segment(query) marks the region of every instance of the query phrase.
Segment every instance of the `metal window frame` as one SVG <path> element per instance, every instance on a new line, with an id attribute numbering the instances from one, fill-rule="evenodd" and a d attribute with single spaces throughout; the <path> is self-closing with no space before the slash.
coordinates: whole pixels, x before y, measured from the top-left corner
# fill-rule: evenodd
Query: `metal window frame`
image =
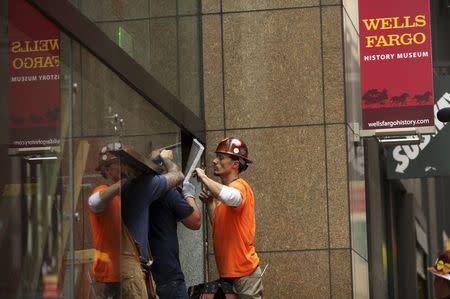
<path id="1" fill-rule="evenodd" d="M 53 22 L 63 31 L 82 45 L 120 77 L 123 81 L 183 130 L 191 134 L 205 144 L 206 138 L 205 122 L 196 115 L 175 96 L 171 93 L 154 77 L 117 45 L 91 21 L 67 0 L 61 0 L 57 1 L 49 0 L 26 0 L 32 5 Z"/>

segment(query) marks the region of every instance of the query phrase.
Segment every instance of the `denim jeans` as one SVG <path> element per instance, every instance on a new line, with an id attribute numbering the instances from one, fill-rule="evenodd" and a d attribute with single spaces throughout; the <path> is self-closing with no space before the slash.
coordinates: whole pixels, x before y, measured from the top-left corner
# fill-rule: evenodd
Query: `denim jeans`
<path id="1" fill-rule="evenodd" d="M 188 299 L 188 295 L 186 285 L 184 281 L 180 280 L 176 281 L 172 281 L 161 285 L 157 285 L 157 293 L 160 299 Z"/>

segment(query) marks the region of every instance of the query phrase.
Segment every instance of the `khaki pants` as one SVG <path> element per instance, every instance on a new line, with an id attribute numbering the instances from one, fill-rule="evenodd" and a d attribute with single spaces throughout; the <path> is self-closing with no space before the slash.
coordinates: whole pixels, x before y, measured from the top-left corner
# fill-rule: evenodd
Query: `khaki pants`
<path id="1" fill-rule="evenodd" d="M 149 268 L 147 269 L 148 273 L 145 273 L 140 261 L 139 252 L 127 228 L 122 224 L 121 272 L 122 288 L 122 299 L 158 299 L 156 292 L 156 287 Z"/>
<path id="2" fill-rule="evenodd" d="M 145 275 L 141 268 L 140 261 L 137 259 L 136 261 L 136 256 L 130 256 L 123 254 L 121 256 L 121 269 L 122 291 L 122 299 L 129 299 L 133 298 L 140 299 L 146 299 L 148 298 L 146 286 L 145 281 Z"/>
<path id="3" fill-rule="evenodd" d="M 262 286 L 261 268 L 258 266 L 253 273 L 247 276 L 235 279 L 233 279 L 233 290 L 237 295 L 239 299 L 263 299 L 263 284 Z"/>

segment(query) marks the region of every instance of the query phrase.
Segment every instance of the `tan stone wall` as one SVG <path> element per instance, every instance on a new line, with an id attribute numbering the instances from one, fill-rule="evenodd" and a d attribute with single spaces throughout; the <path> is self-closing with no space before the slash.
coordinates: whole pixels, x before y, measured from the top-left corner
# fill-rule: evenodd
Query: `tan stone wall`
<path id="1" fill-rule="evenodd" d="M 202 0 L 203 59 L 205 112 L 207 131 L 207 164 L 211 164 L 216 143 L 225 136 L 239 136 L 247 142 L 251 158 L 256 160 L 243 175 L 253 187 L 255 192 L 257 225 L 256 248 L 261 258 L 262 267 L 269 263 L 264 282 L 266 298 L 352 298 L 352 278 L 347 159 L 347 129 L 345 117 L 342 23 L 342 6 L 338 0 L 305 0 L 273 1 Z M 217 277 L 213 252 L 210 245 L 209 252 L 210 279 Z"/>

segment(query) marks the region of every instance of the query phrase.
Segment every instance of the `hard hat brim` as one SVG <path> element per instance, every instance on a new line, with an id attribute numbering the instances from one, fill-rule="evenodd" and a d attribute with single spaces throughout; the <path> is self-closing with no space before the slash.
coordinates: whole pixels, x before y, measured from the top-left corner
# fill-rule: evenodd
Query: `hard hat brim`
<path id="1" fill-rule="evenodd" d="M 436 276 L 437 276 L 450 281 L 450 274 L 446 274 L 435 269 L 435 267 L 428 267 L 427 270 L 429 272 Z"/>
<path id="2" fill-rule="evenodd" d="M 215 151 L 215 153 L 220 153 L 235 157 L 241 158 L 248 163 L 253 163 L 253 161 L 249 159 L 248 158 L 241 155 L 232 153 L 225 151 Z"/>

